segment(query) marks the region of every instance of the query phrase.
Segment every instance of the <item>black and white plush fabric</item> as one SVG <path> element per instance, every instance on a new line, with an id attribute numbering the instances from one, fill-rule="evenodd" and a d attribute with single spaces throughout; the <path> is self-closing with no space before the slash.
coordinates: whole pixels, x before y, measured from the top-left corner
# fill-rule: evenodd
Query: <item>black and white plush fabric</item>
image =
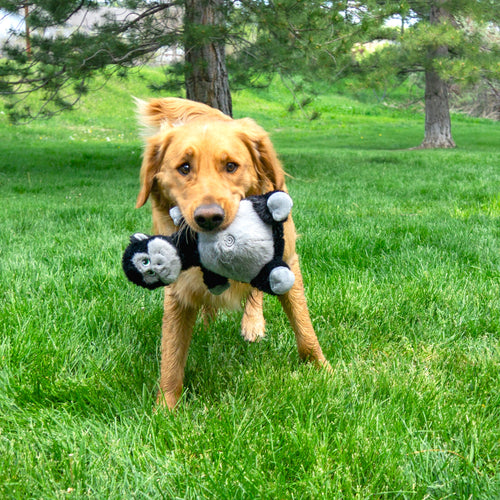
<path id="1" fill-rule="evenodd" d="M 213 232 L 192 233 L 183 223 L 182 215 L 176 206 L 169 212 L 175 224 L 184 228 L 169 237 L 161 236 L 147 236 L 140 233 L 133 235 L 123 257 L 123 267 L 126 275 L 132 282 L 149 289 L 170 284 L 176 280 L 181 271 L 193 266 L 200 266 L 203 272 L 204 282 L 212 293 L 219 294 L 229 287 L 228 279 L 249 283 L 256 288 L 273 295 L 283 295 L 294 285 L 295 276 L 283 259 L 284 248 L 283 223 L 287 219 L 293 204 L 292 200 L 288 194 L 282 191 L 274 191 L 265 195 L 251 196 L 241 201 L 235 219 L 226 229 Z"/>

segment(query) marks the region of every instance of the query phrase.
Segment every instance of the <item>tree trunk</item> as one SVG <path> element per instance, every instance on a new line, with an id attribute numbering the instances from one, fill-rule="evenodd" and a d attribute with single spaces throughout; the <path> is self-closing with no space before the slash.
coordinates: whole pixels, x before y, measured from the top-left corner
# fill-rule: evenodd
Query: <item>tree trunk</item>
<path id="1" fill-rule="evenodd" d="M 425 76 L 425 138 L 419 148 L 453 148 L 455 145 L 451 133 L 451 122 L 449 110 L 448 95 L 448 88 L 447 84 L 433 68 L 434 64 L 439 58 L 447 56 L 448 50 L 446 46 L 440 46 L 430 52 L 429 56 L 430 60 L 430 66 L 426 69 Z M 431 4 L 430 15 L 430 24 L 437 24 L 451 17 L 442 7 L 443 0 L 436 0 Z"/>
<path id="2" fill-rule="evenodd" d="M 425 75 L 425 138 L 420 148 L 453 148 L 455 145 L 451 133 L 451 123 L 449 109 L 447 84 L 436 71 L 428 70 Z"/>
<path id="3" fill-rule="evenodd" d="M 24 7 L 25 32 L 26 47 L 26 51 L 28 60 L 31 60 L 32 56 L 31 44 L 31 40 L 30 27 L 28 19 L 29 13 L 29 8 L 28 4 L 25 4 Z"/>
<path id="4" fill-rule="evenodd" d="M 185 57 L 186 67 L 185 78 L 187 98 L 196 101 L 201 102 L 220 110 L 227 115 L 232 116 L 232 103 L 225 60 L 225 43 L 221 28 L 223 23 L 222 6 L 222 0 L 185 0 Z"/>

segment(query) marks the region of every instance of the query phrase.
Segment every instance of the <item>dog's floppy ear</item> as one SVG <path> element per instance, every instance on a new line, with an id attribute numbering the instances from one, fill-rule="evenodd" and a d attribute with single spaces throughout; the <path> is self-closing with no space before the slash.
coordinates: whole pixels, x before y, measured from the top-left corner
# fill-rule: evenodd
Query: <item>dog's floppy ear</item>
<path id="1" fill-rule="evenodd" d="M 170 142 L 170 134 L 168 133 L 162 132 L 147 139 L 145 150 L 140 172 L 140 178 L 141 186 L 136 203 L 136 208 L 142 207 L 146 202 L 151 192 L 156 176 L 160 170 L 163 159 L 167 148 Z"/>
<path id="2" fill-rule="evenodd" d="M 240 136 L 247 146 L 252 156 L 257 173 L 263 192 L 272 189 L 283 190 L 285 182 L 285 174 L 268 134 L 258 125 L 253 120 L 248 118 L 237 120 L 237 122 L 241 127 Z"/>

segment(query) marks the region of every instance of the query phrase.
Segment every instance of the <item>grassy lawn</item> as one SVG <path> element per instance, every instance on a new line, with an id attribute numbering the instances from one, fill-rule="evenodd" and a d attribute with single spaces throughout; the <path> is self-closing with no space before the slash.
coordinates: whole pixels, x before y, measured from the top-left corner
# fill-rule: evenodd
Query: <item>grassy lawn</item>
<path id="1" fill-rule="evenodd" d="M 411 499 L 496 499 L 500 497 L 500 139 L 499 123 L 454 116 L 453 131 L 458 148 L 451 151 L 417 151 L 407 149 L 422 142 L 424 116 L 334 95 L 319 96 L 312 105 L 322 116 L 314 121 L 286 112 L 289 97 L 279 88 L 234 94 L 235 115 L 253 117 L 270 132 L 288 172 L 307 294 L 314 326 L 336 374 L 329 376 L 299 362 L 292 332 L 275 298 L 266 297 L 267 338 L 249 345 L 238 334 L 241 313 L 221 314 L 208 329 L 198 322 L 187 365 L 185 394 L 176 414 L 152 413 L 158 375 L 162 294 L 133 287 L 123 276 L 119 259 L 131 232 L 151 229 L 149 210 L 135 210 L 141 147 L 130 95 L 148 96 L 147 82 L 158 77 L 154 71 L 144 71 L 126 81 L 117 81 L 86 99 L 78 110 L 47 121 L 14 127 L 0 114 L 0 429 L 0 499 L 94 498 L 99 499 L 249 498 L 294 499 L 406 498 Z"/>

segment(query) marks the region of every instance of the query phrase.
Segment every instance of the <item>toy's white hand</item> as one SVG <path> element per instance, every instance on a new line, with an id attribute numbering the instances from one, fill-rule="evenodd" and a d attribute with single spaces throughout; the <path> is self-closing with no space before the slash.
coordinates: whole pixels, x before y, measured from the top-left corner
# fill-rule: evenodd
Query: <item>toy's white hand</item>
<path id="1" fill-rule="evenodd" d="M 280 222 L 286 219 L 290 213 L 293 203 L 292 199 L 287 193 L 283 192 L 277 192 L 268 197 L 267 204 L 268 208 L 272 216 L 275 221 Z"/>

